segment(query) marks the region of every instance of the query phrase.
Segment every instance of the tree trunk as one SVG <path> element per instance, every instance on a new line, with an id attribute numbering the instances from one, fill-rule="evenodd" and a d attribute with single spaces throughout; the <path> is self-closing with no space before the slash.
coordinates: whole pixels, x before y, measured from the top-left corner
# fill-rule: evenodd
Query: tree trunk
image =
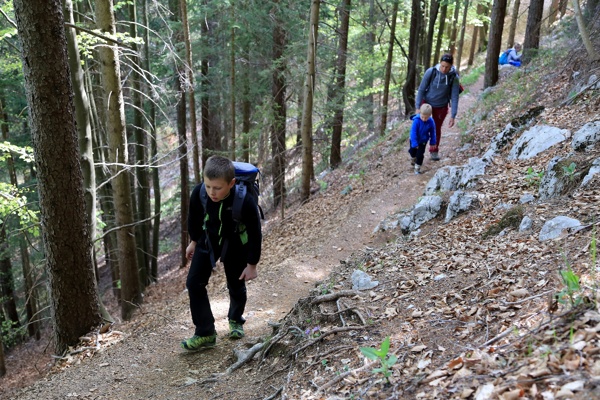
<path id="1" fill-rule="evenodd" d="M 540 36 L 540 32 L 543 10 L 543 0 L 531 0 L 530 3 L 525 36 L 523 47 L 523 54 L 521 58 L 523 63 L 527 63 L 533 56 L 533 55 L 539 47 Z"/>
<path id="2" fill-rule="evenodd" d="M 438 36 L 437 34 L 435 53 L 434 60 L 432 61 L 432 65 L 436 65 L 441 56 L 441 46 L 443 38 L 445 26 L 445 22 L 447 14 L 447 3 L 444 2 L 441 8 L 441 12 L 439 21 Z"/>
<path id="3" fill-rule="evenodd" d="M 200 160 L 197 130 L 195 95 L 195 87 L 194 78 L 193 59 L 190 36 L 187 6 L 187 0 L 180 0 L 180 6 L 183 36 L 185 44 L 186 54 L 186 77 L 188 82 L 186 86 L 186 90 L 188 94 L 189 107 L 190 113 L 190 133 L 192 141 L 194 182 L 197 184 L 201 183 L 202 178 L 200 170 Z"/>
<path id="4" fill-rule="evenodd" d="M 314 173 L 313 157 L 312 122 L 313 101 L 316 76 L 316 56 L 319 19 L 320 0 L 311 0 L 310 19 L 308 38 L 307 65 L 306 79 L 304 85 L 302 124 L 301 132 L 303 148 L 301 185 L 301 200 L 304 201 L 308 200 L 310 196 L 310 183 Z"/>
<path id="5" fill-rule="evenodd" d="M 121 315 L 124 320 L 129 320 L 136 308 L 142 301 L 139 278 L 137 267 L 137 251 L 135 239 L 134 221 L 131 201 L 130 176 L 124 166 L 128 162 L 123 98 L 120 77 L 120 66 L 116 47 L 108 44 L 100 47 L 99 52 L 105 101 L 108 107 L 107 112 L 107 126 L 110 160 L 113 164 L 111 170 L 113 177 L 112 181 L 114 205 L 117 225 L 119 229 L 117 234 L 118 242 L 121 285 Z M 113 7 L 113 0 L 96 0 L 96 23 L 101 32 L 105 32 L 111 35 L 115 34 Z"/>
<path id="6" fill-rule="evenodd" d="M 422 19 L 420 9 L 420 0 L 412 0 L 411 4 L 412 4 L 410 28 L 409 49 L 407 71 L 406 80 L 403 89 L 403 98 L 405 109 L 405 117 L 413 113 L 415 109 L 415 96 L 417 76 L 417 57 L 420 27 L 421 27 Z"/>
<path id="7" fill-rule="evenodd" d="M 343 0 L 340 9 L 340 25 L 335 77 L 335 83 L 333 97 L 334 114 L 333 121 L 332 140 L 330 158 L 330 165 L 333 169 L 337 167 L 342 163 L 341 152 L 341 143 L 343 127 L 345 100 L 345 85 L 346 75 L 347 53 L 351 0 Z"/>
<path id="8" fill-rule="evenodd" d="M 557 19 L 558 15 L 560 11 L 560 0 L 552 0 L 550 6 L 548 18 L 548 26 L 551 27 Z M 588 1 L 587 5 L 589 5 L 593 2 L 592 1 Z"/>
<path id="9" fill-rule="evenodd" d="M 138 250 L 138 267 L 140 282 L 143 288 L 150 284 L 150 227 L 150 193 L 148 171 L 147 141 L 143 125 L 143 104 L 141 96 L 141 71 L 135 68 L 131 73 L 132 82 L 131 95 L 133 106 L 133 124 L 132 128 L 135 142 L 135 162 L 137 166 L 135 170 L 135 194 L 132 205 L 137 206 L 136 213 L 137 226 L 135 231 Z M 136 1 L 129 4 L 130 22 L 130 36 L 138 39 L 137 22 L 137 10 Z M 133 53 L 131 57 L 134 65 L 141 67 L 138 44 L 132 43 Z"/>
<path id="10" fill-rule="evenodd" d="M 518 21 L 520 4 L 520 0 L 514 0 L 510 27 L 509 29 L 509 33 L 506 45 L 507 45 L 507 48 L 513 47 L 515 38 L 516 28 Z"/>
<path id="11" fill-rule="evenodd" d="M 211 143 L 210 114 L 210 91 L 211 89 L 208 75 L 209 71 L 209 67 L 208 56 L 205 54 L 202 59 L 201 64 L 201 80 L 200 84 L 201 88 L 201 95 L 202 143 L 202 166 L 204 166 L 208 157 L 210 156 Z M 201 37 L 205 48 L 209 49 L 208 35 L 209 37 L 209 25 L 207 20 L 208 16 L 205 15 L 200 26 Z M 207 8 L 208 0 L 203 0 L 202 4 Z"/>
<path id="12" fill-rule="evenodd" d="M 286 63 L 283 57 L 286 43 L 286 33 L 281 22 L 277 18 L 276 14 L 272 13 L 271 18 L 274 22 L 272 35 L 273 41 L 273 62 L 272 87 L 273 117 L 273 121 L 270 128 L 271 149 L 273 161 L 272 171 L 273 191 L 273 204 L 274 208 L 280 205 L 284 208 L 285 202 L 286 191 L 285 182 L 285 145 L 287 112 L 286 101 L 286 82 L 285 78 L 286 68 Z M 278 6 L 278 0 L 273 1 Z"/>
<path id="13" fill-rule="evenodd" d="M 376 101 L 373 93 L 374 79 L 373 69 L 370 69 L 368 74 L 365 79 L 365 87 L 368 93 L 365 97 L 365 105 L 367 127 L 369 132 L 373 132 L 375 128 L 375 123 Z M 367 51 L 369 55 L 374 56 L 376 40 L 376 30 L 377 30 L 375 18 L 375 0 L 369 0 L 369 13 L 368 24 L 367 43 L 368 47 Z"/>
<path id="14" fill-rule="evenodd" d="M 494 0 L 490 24 L 491 26 L 489 34 L 488 46 L 486 56 L 484 83 L 484 88 L 493 86 L 497 83 L 498 77 L 498 55 L 500 52 L 503 28 L 503 24 L 505 16 L 507 0 Z"/>
<path id="15" fill-rule="evenodd" d="M 54 324 L 54 343 L 56 353 L 60 354 L 70 345 L 77 343 L 80 337 L 101 322 L 92 258 L 92 244 L 85 212 L 85 196 L 83 190 L 83 177 L 79 160 L 78 144 L 67 53 L 67 48 L 61 0 L 32 0 L 27 2 L 16 0 L 14 4 L 19 36 L 22 46 L 23 67 L 38 180 L 41 222 L 52 303 L 52 317 Z"/>
<path id="16" fill-rule="evenodd" d="M 151 257 L 150 278 L 152 282 L 157 282 L 158 278 L 158 259 L 160 232 L 161 194 L 159 171 L 158 167 L 154 166 L 151 170 L 154 200 L 154 216 L 152 226 L 152 244 Z M 148 0 L 143 0 L 143 4 L 144 36 L 144 62 L 146 75 L 150 93 L 154 92 L 152 85 L 153 80 L 152 78 L 150 58 L 150 34 L 148 12 Z M 149 103 L 149 110 L 148 114 L 149 124 L 150 150 L 150 156 L 151 164 L 154 165 L 157 161 L 157 156 L 158 152 L 157 148 L 156 113 L 156 106 L 152 97 Z M 193 134 L 196 138 L 195 151 L 198 152 L 197 134 Z M 199 160 L 199 154 L 194 154 L 195 159 Z M 193 119 L 195 122 L 195 111 Z"/>
<path id="17" fill-rule="evenodd" d="M 437 0 L 431 0 L 429 21 L 428 25 L 427 38 L 425 53 L 425 62 L 423 66 L 425 70 L 429 68 L 432 64 L 432 59 L 431 59 L 433 47 L 433 41 L 435 30 L 435 25 L 437 18 L 438 13 L 440 6 L 440 2 Z"/>
<path id="18" fill-rule="evenodd" d="M 12 271 L 12 265 L 10 257 L 11 253 L 7 239 L 4 223 L 0 223 L 0 298 L 6 318 L 12 323 L 11 328 L 19 328 L 20 324 L 14 289 L 14 279 Z"/>
<path id="19" fill-rule="evenodd" d="M 380 124 L 380 136 L 384 136 L 387 128 L 388 101 L 389 95 L 389 89 L 391 78 L 391 70 L 393 58 L 393 51 L 395 34 L 397 15 L 399 1 L 395 0 L 393 4 L 391 27 L 390 28 L 390 37 L 388 46 L 388 50 L 385 68 L 383 97 L 382 102 L 382 112 Z M 407 81 L 408 83 L 408 76 Z"/>
<path id="20" fill-rule="evenodd" d="M 466 26 L 467 20 L 467 16 L 469 5 L 469 0 L 465 0 L 465 7 L 463 13 L 462 23 L 460 24 L 461 28 L 457 54 L 456 61 L 455 65 L 457 72 L 460 72 L 462 57 L 464 41 Z"/>
<path id="21" fill-rule="evenodd" d="M 231 125 L 230 148 L 229 147 L 231 161 L 236 159 L 236 96 L 235 92 L 236 80 L 235 45 L 235 6 L 232 0 L 231 9 L 232 14 L 231 21 L 233 25 L 231 28 L 230 59 L 230 101 Z"/>
<path id="22" fill-rule="evenodd" d="M 480 31 L 479 38 L 480 36 L 479 51 L 480 52 L 486 51 L 488 45 L 489 27 L 489 23 L 487 18 L 483 18 L 483 25 Z M 486 17 L 489 15 L 490 11 L 489 7 L 486 5 L 481 5 L 481 12 L 477 14 Z"/>
<path id="23" fill-rule="evenodd" d="M 454 14 L 453 18 L 451 31 L 450 38 L 449 50 L 451 55 L 455 56 L 456 50 L 456 44 L 458 25 L 458 21 L 460 9 L 460 0 L 455 0 L 454 10 Z"/>
<path id="24" fill-rule="evenodd" d="M 2 337 L 2 335 L 0 335 L 0 377 L 1 377 L 5 376 L 7 372 L 6 368 L 4 352 Z"/>
<path id="25" fill-rule="evenodd" d="M 572 0 L 574 9 L 575 16 L 580 34 L 582 40 L 587 52 L 590 63 L 600 60 L 600 57 L 598 53 L 594 48 L 593 44 L 591 40 L 583 17 L 581 8 L 579 4 L 579 0 Z"/>
<path id="26" fill-rule="evenodd" d="M 469 55 L 468 61 L 468 65 L 469 67 L 473 65 L 475 53 L 477 48 L 477 44 L 478 36 L 480 30 L 480 26 L 473 26 L 473 31 L 472 38 Z"/>

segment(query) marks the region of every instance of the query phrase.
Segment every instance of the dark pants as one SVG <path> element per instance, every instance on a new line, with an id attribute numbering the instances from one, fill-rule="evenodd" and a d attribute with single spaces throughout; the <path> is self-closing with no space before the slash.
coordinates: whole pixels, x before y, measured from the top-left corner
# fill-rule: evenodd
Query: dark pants
<path id="1" fill-rule="evenodd" d="M 443 107 L 432 107 L 432 117 L 434 120 L 436 127 L 436 146 L 430 146 L 429 151 L 432 152 L 438 152 L 438 148 L 441 142 L 442 130 L 442 126 L 446 117 L 448 113 L 448 106 Z"/>
<path id="2" fill-rule="evenodd" d="M 195 335 L 202 336 L 207 336 L 212 335 L 215 331 L 215 320 L 211 309 L 207 291 L 207 287 L 209 279 L 212 273 L 212 268 L 209 253 L 200 249 L 199 245 L 193 256 L 186 282 L 186 286 L 188 290 L 192 320 L 195 326 Z M 243 324 L 245 321 L 243 315 L 247 299 L 247 294 L 245 282 L 239 278 L 246 266 L 245 255 L 242 250 L 236 254 L 245 256 L 243 258 L 239 256 L 230 256 L 231 259 L 224 263 L 227 283 L 230 299 L 228 315 L 228 319 Z"/>
<path id="3" fill-rule="evenodd" d="M 420 166 L 423 164 L 424 156 L 426 148 L 427 143 L 423 143 L 416 147 L 412 147 L 408 150 L 411 157 L 416 158 L 416 164 Z"/>

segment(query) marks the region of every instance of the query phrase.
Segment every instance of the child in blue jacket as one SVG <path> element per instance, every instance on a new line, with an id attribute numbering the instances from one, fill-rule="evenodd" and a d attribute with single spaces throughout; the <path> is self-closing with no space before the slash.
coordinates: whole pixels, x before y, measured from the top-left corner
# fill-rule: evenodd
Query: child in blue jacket
<path id="1" fill-rule="evenodd" d="M 420 113 L 414 116 L 410 134 L 410 147 L 408 151 L 412 158 L 412 162 L 411 163 L 414 167 L 415 174 L 421 174 L 421 167 L 423 163 L 425 151 L 428 141 L 430 146 L 436 146 L 436 128 L 435 123 L 432 117 L 432 108 L 428 103 L 423 103 L 420 108 Z"/>

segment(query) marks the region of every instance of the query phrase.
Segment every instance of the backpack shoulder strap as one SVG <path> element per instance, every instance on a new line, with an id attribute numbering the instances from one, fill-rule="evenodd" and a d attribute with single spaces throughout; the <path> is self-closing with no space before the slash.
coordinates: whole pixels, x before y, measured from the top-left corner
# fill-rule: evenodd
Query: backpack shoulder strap
<path id="1" fill-rule="evenodd" d="M 434 78 L 435 72 L 436 74 L 436 70 L 435 66 L 430 68 L 431 70 L 431 71 L 429 79 L 427 86 L 426 91 L 428 91 L 432 82 Z"/>
<path id="2" fill-rule="evenodd" d="M 201 203 L 204 209 L 204 212 L 207 212 L 206 211 L 208 196 L 204 183 L 201 184 L 200 192 L 199 194 Z"/>
<path id="3" fill-rule="evenodd" d="M 247 193 L 247 188 L 245 184 L 241 183 L 235 185 L 235 190 L 232 208 L 232 214 L 233 220 L 239 224 L 241 220 L 242 214 L 242 209 L 243 203 Z"/>

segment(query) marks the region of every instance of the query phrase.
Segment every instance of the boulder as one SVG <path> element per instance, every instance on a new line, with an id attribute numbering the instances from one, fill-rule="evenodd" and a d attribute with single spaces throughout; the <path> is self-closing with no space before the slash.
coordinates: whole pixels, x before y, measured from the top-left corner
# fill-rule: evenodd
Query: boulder
<path id="1" fill-rule="evenodd" d="M 428 183 L 425 189 L 425 196 L 433 195 L 439 191 L 443 192 L 456 190 L 461 180 L 462 172 L 463 167 L 451 166 L 446 166 L 437 170 L 433 178 Z"/>
<path id="2" fill-rule="evenodd" d="M 533 223 L 532 219 L 530 217 L 526 216 L 521 220 L 521 222 L 519 226 L 519 232 L 523 232 L 526 231 L 531 230 Z"/>
<path id="3" fill-rule="evenodd" d="M 470 188 L 475 186 L 478 177 L 485 174 L 485 168 L 487 164 L 481 159 L 473 157 L 474 158 L 470 158 L 468 164 L 463 167 L 460 180 L 458 184 L 458 188 Z"/>
<path id="4" fill-rule="evenodd" d="M 437 216 L 441 208 L 442 202 L 442 198 L 439 196 L 425 196 L 414 206 L 409 215 L 402 217 L 400 221 L 400 226 L 404 234 L 406 234 L 419 228 L 421 225 Z"/>
<path id="5" fill-rule="evenodd" d="M 502 131 L 492 138 L 488 149 L 482 158 L 485 162 L 489 163 L 499 152 L 509 144 L 511 143 L 517 131 L 517 130 L 510 122 Z"/>
<path id="6" fill-rule="evenodd" d="M 460 213 L 469 210 L 473 205 L 477 203 L 479 195 L 477 192 L 465 192 L 461 190 L 458 190 L 450 197 L 448 206 L 446 212 L 445 223 L 449 222 Z"/>
<path id="7" fill-rule="evenodd" d="M 566 140 L 570 135 L 570 131 L 565 129 L 560 129 L 552 126 L 542 125 L 538 125 L 524 132 L 517 140 L 510 151 L 508 158 L 509 160 L 520 159 L 529 159 L 553 146 Z"/>
<path id="8" fill-rule="evenodd" d="M 560 157 L 555 157 L 549 162 L 539 187 L 539 199 L 542 201 L 555 197 L 560 196 L 564 187 L 565 187 L 566 180 L 564 175 L 560 169 L 559 163 L 565 159 Z"/>
<path id="9" fill-rule="evenodd" d="M 584 151 L 589 150 L 595 146 L 600 140 L 600 121 L 594 121 L 586 124 L 577 131 L 574 135 L 571 144 L 572 148 L 576 151 Z"/>
<path id="10" fill-rule="evenodd" d="M 557 238 L 562 234 L 563 230 L 569 228 L 573 228 L 581 226 L 581 222 L 575 219 L 564 216 L 558 216 L 549 221 L 546 222 L 542 228 L 539 235 L 539 240 L 544 241 Z"/>
<path id="11" fill-rule="evenodd" d="M 583 187 L 587 186 L 594 177 L 596 175 L 600 174 L 600 158 L 596 158 L 593 162 L 591 167 L 588 173 L 583 179 L 580 186 Z"/>

